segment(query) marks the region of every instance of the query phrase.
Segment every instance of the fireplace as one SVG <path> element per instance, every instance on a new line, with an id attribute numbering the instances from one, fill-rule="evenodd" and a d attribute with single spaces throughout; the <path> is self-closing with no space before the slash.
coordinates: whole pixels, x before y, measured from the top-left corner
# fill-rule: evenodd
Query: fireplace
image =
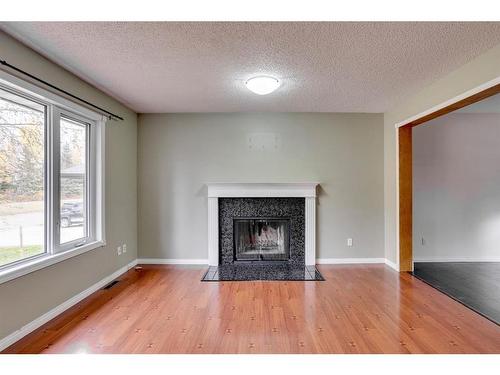
<path id="1" fill-rule="evenodd" d="M 208 214 L 208 261 L 210 266 L 217 266 L 240 263 L 240 258 L 236 258 L 235 235 L 235 220 L 246 219 L 254 219 L 265 220 L 274 219 L 287 220 L 288 229 L 287 244 L 285 244 L 285 255 L 281 252 L 279 262 L 302 266 L 314 266 L 316 261 L 316 243 L 315 239 L 316 225 L 316 188 L 318 184 L 313 182 L 300 182 L 296 183 L 207 183 L 208 200 L 207 204 Z M 258 257 L 247 248 L 242 254 L 241 263 L 247 263 L 242 260 L 251 256 L 254 260 Z M 247 261 L 251 264 L 259 263 L 254 261 Z M 269 259 L 268 255 L 261 258 Z"/>
<path id="2" fill-rule="evenodd" d="M 316 183 L 214 183 L 208 184 L 208 252 L 209 268 L 201 281 L 285 280 L 315 281 L 324 280 L 315 266 Z"/>
<path id="3" fill-rule="evenodd" d="M 288 197 L 242 198 L 236 197 L 234 198 L 222 198 L 218 199 L 219 229 L 219 265 L 239 263 L 286 263 L 301 266 L 305 266 L 305 203 L 304 198 Z"/>
<path id="4" fill-rule="evenodd" d="M 237 218 L 233 219 L 234 246 L 234 261 L 288 261 L 290 258 L 290 218 L 282 218 L 262 217 L 260 218 Z"/>

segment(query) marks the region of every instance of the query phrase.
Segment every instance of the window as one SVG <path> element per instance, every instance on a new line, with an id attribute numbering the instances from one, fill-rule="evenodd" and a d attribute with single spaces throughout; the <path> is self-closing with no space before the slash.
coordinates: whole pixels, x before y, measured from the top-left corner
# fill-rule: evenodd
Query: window
<path id="1" fill-rule="evenodd" d="M 59 240 L 60 245 L 77 241 L 81 242 L 88 237 L 88 230 L 89 226 L 87 222 L 88 215 L 87 202 L 87 166 L 88 124 L 67 118 L 61 117 L 59 122 L 60 164 L 59 182 L 60 190 L 59 199 L 60 197 Z"/>
<path id="2" fill-rule="evenodd" d="M 0 89 L 0 266 L 18 261 L 45 253 L 45 211 L 44 207 L 45 195 L 45 145 L 46 123 L 46 107 L 41 104 Z"/>
<path id="3" fill-rule="evenodd" d="M 104 117 L 46 91 L 0 72 L 0 282 L 10 278 L 11 271 L 20 275 L 100 246 L 104 245 L 103 195 L 103 133 Z"/>

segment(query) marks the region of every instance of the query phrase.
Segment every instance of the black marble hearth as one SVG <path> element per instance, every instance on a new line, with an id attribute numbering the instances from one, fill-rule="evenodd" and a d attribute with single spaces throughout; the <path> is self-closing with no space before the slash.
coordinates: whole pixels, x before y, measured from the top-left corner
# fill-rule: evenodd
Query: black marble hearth
<path id="1" fill-rule="evenodd" d="M 218 266 L 211 266 L 201 280 L 206 282 L 215 281 L 250 281 L 254 280 L 283 281 L 324 281 L 324 278 L 315 266 L 300 266 L 288 264 L 254 264 L 243 263 L 239 264 L 229 264 Z"/>

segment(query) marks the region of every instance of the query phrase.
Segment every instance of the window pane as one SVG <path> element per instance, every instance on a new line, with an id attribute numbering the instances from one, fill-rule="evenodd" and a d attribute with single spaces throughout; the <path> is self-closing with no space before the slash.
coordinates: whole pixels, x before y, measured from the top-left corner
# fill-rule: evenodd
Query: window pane
<path id="1" fill-rule="evenodd" d="M 87 235 L 86 182 L 87 184 L 86 169 L 86 124 L 61 117 L 60 128 L 60 242 L 63 243 L 85 238 Z"/>
<path id="2" fill-rule="evenodd" d="M 45 249 L 44 178 L 44 142 L 46 110 L 44 106 L 13 94 L 6 91 L 0 90 L 0 267 L 4 265 L 44 253 Z"/>

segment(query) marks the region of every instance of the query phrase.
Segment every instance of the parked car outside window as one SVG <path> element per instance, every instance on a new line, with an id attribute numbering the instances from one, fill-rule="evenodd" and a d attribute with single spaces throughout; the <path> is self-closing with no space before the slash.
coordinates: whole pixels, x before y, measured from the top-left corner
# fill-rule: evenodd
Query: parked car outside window
<path id="1" fill-rule="evenodd" d="M 62 204 L 61 211 L 61 227 L 68 227 L 74 225 L 79 225 L 83 224 L 84 219 L 83 212 L 84 214 L 83 202 L 67 202 Z"/>

